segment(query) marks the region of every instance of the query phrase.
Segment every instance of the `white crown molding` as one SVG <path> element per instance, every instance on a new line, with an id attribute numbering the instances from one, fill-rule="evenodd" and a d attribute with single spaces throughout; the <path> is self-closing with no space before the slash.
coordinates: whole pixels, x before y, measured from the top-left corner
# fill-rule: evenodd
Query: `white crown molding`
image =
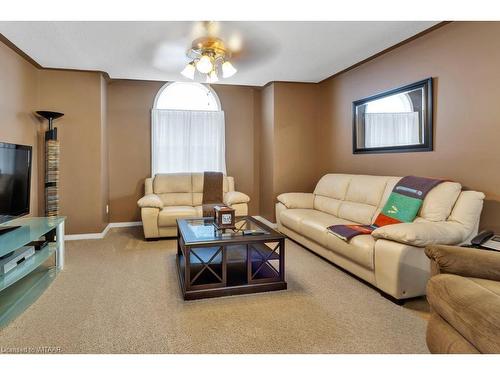
<path id="1" fill-rule="evenodd" d="M 99 239 L 103 239 L 111 228 L 126 227 L 130 227 L 141 226 L 143 222 L 122 222 L 110 223 L 106 226 L 102 232 L 98 233 L 94 233 L 76 234 L 65 235 L 65 241 L 78 240 Z"/>

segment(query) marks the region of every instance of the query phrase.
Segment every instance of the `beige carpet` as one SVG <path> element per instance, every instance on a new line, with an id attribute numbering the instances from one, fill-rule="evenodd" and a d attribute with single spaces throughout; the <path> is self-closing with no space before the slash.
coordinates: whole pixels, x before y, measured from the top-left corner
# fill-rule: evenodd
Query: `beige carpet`
<path id="1" fill-rule="evenodd" d="M 180 294 L 175 265 L 175 241 L 143 242 L 140 228 L 112 229 L 104 240 L 67 241 L 66 267 L 49 288 L 28 310 L 0 332 L 0 348 L 59 347 L 63 353 L 425 353 L 426 302 L 421 299 L 400 307 L 381 297 L 378 292 L 290 241 L 286 243 L 286 269 L 289 289 L 284 291 L 184 302 Z"/>

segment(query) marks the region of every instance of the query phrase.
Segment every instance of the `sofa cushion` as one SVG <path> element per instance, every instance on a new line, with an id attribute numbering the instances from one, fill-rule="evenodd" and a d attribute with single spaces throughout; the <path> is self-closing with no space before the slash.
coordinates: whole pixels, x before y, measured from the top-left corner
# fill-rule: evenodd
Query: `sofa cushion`
<path id="1" fill-rule="evenodd" d="M 353 222 L 347 221 L 333 216 L 317 210 L 309 209 L 289 209 L 281 212 L 280 219 L 282 225 L 312 240 L 321 245 L 326 247 L 327 229 L 330 225 L 349 224 L 353 224 Z"/>
<path id="2" fill-rule="evenodd" d="M 345 198 L 346 201 L 368 204 L 374 206 L 378 206 L 381 200 L 387 183 L 388 177 L 382 176 L 358 175 L 353 175 L 350 182 Z"/>
<path id="3" fill-rule="evenodd" d="M 443 221 L 447 219 L 450 214 L 461 191 L 461 184 L 459 183 L 446 181 L 438 185 L 429 191 L 422 204 L 419 214 L 420 217 L 430 221 Z"/>
<path id="4" fill-rule="evenodd" d="M 359 235 L 354 237 L 348 242 L 347 242 L 328 232 L 327 235 L 327 240 L 326 247 L 332 251 L 368 269 L 373 270 L 374 268 L 374 255 L 375 239 L 370 235 Z"/>
<path id="5" fill-rule="evenodd" d="M 449 274 L 440 274 L 431 278 L 427 286 L 427 296 L 431 307 L 437 313 L 482 353 L 500 353 L 500 298 L 496 281 L 478 283 L 475 279 Z"/>
<path id="6" fill-rule="evenodd" d="M 478 224 L 483 205 L 483 201 L 485 197 L 485 193 L 474 191 L 462 191 L 458 198 L 448 219 L 448 220 L 457 222 L 461 224 L 471 232 L 475 229 Z"/>
<path id="7" fill-rule="evenodd" d="M 346 194 L 345 199 L 340 205 L 338 215 L 341 218 L 363 224 L 371 224 L 375 213 L 382 199 L 387 183 L 390 177 L 380 176 L 358 175 L 352 175 Z"/>
<path id="8" fill-rule="evenodd" d="M 362 224 L 368 225 L 372 223 L 372 219 L 377 208 L 374 206 L 362 203 L 352 202 L 347 202 L 345 201 L 340 204 L 338 215 L 340 218 Z"/>
<path id="9" fill-rule="evenodd" d="M 338 199 L 319 195 L 314 195 L 314 208 L 317 210 L 336 216 L 338 216 L 339 212 L 339 208 L 342 201 Z"/>
<path id="10" fill-rule="evenodd" d="M 299 233 L 301 232 L 301 226 L 303 218 L 307 216 L 314 216 L 317 214 L 322 212 L 311 209 L 288 209 L 281 212 L 280 217 L 280 222 L 286 227 L 295 231 Z"/>
<path id="11" fill-rule="evenodd" d="M 172 193 L 192 193 L 192 188 L 191 173 L 174 173 L 170 174 L 157 174 L 154 179 L 153 184 L 154 194 Z"/>
<path id="12" fill-rule="evenodd" d="M 351 179 L 351 175 L 343 174 L 328 174 L 323 176 L 317 184 L 315 189 L 314 194 L 337 199 L 342 200 L 344 199 Z"/>
<path id="13" fill-rule="evenodd" d="M 161 194 L 157 194 L 161 199 L 163 202 L 164 206 L 189 206 L 193 205 L 193 197 L 192 193 L 163 193 Z"/>
<path id="14" fill-rule="evenodd" d="M 347 221 L 319 211 L 315 211 L 317 214 L 308 215 L 302 219 L 301 229 L 300 234 L 308 238 L 325 247 L 327 246 L 328 229 L 327 228 L 332 225 L 349 224 L 353 224 Z"/>
<path id="15" fill-rule="evenodd" d="M 165 207 L 160 211 L 158 219 L 158 226 L 163 227 L 169 227 L 176 226 L 176 219 L 181 218 L 198 217 L 197 212 L 195 208 L 191 206 L 169 206 Z"/>

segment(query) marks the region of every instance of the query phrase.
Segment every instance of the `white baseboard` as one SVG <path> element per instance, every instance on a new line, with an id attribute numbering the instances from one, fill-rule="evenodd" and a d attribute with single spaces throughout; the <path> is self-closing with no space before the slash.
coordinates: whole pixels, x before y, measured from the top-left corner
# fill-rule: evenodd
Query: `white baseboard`
<path id="1" fill-rule="evenodd" d="M 136 221 L 138 222 L 120 222 L 110 223 L 107 225 L 111 228 L 125 227 L 129 227 L 142 226 L 142 222 L 140 221 Z"/>
<path id="2" fill-rule="evenodd" d="M 108 232 L 110 228 L 127 227 L 141 226 L 143 222 L 122 222 L 110 223 L 106 226 L 102 232 L 98 233 L 94 233 L 76 234 L 65 235 L 65 240 L 69 241 L 74 240 L 78 240 L 99 239 L 103 239 Z"/>
<path id="3" fill-rule="evenodd" d="M 69 241 L 74 240 L 103 239 L 111 228 L 142 226 L 142 222 L 138 221 L 139 222 L 122 222 L 110 223 L 105 227 L 103 231 L 99 233 L 95 233 L 75 234 L 65 235 L 65 240 Z M 260 216 L 252 216 L 256 219 L 262 222 L 273 229 L 277 229 L 277 224 L 273 223 L 266 219 Z"/>
<path id="4" fill-rule="evenodd" d="M 259 216 L 252 216 L 256 219 L 260 221 L 271 228 L 275 229 L 277 228 L 277 224 L 275 223 L 273 223 L 263 217 Z"/>

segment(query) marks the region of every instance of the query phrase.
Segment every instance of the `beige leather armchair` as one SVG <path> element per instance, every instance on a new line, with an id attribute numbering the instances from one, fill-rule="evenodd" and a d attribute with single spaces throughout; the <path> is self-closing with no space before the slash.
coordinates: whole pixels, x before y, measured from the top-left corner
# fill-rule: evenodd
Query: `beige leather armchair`
<path id="1" fill-rule="evenodd" d="M 176 220 L 179 218 L 202 217 L 203 185 L 203 173 L 177 173 L 175 174 L 158 174 L 153 178 L 146 178 L 145 183 L 145 196 L 138 201 L 138 205 L 141 209 L 141 213 L 145 239 L 177 236 Z M 248 214 L 248 203 L 251 199 L 245 194 L 234 190 L 234 177 L 224 176 L 223 181 L 223 203 L 235 209 L 236 216 L 243 216 Z"/>
<path id="2" fill-rule="evenodd" d="M 500 252 L 451 246 L 437 245 L 427 247 L 425 253 L 431 260 L 432 276 L 427 286 L 427 298 L 431 307 L 431 314 L 427 330 L 427 344 L 431 353 L 500 353 Z"/>

